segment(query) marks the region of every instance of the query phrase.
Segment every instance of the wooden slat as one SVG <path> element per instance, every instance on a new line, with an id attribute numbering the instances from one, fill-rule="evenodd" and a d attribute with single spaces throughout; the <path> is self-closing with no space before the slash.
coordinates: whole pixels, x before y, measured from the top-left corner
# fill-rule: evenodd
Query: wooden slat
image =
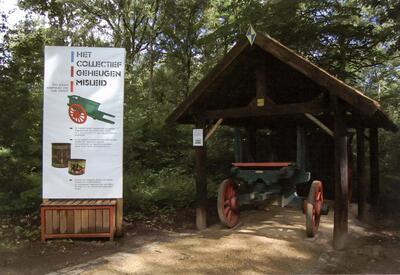
<path id="1" fill-rule="evenodd" d="M 93 233 L 75 234 L 72 236 L 75 238 L 91 238 L 106 237 L 110 237 L 110 236 L 109 232 L 104 233 L 100 233 Z M 48 234 L 46 237 L 47 239 L 52 238 L 70 238 L 72 237 L 71 234 Z M 67 274 L 72 274 L 70 273 L 69 273 Z"/>
<path id="2" fill-rule="evenodd" d="M 45 225 L 46 229 L 46 233 L 49 234 L 53 233 L 53 229 L 52 222 L 53 224 L 52 217 L 52 211 L 50 210 L 46 210 L 45 213 L 46 219 L 46 223 Z"/>
<path id="3" fill-rule="evenodd" d="M 118 200 L 122 200 L 122 199 L 119 199 L 115 200 L 109 200 L 108 205 L 115 205 L 120 201 Z"/>
<path id="4" fill-rule="evenodd" d="M 53 233 L 60 233 L 60 215 L 59 210 L 52 210 L 53 214 L 52 213 L 53 217 L 52 216 L 53 220 L 53 224 L 52 222 L 53 229 Z"/>
<path id="5" fill-rule="evenodd" d="M 74 231 L 74 210 L 67 210 L 67 233 L 73 233 Z"/>
<path id="6" fill-rule="evenodd" d="M 83 210 L 81 211 L 82 219 L 82 223 L 81 227 L 82 233 L 86 233 L 88 232 L 89 216 L 89 210 Z"/>
<path id="7" fill-rule="evenodd" d="M 107 209 L 103 210 L 103 228 L 102 232 L 108 232 L 109 230 L 109 211 L 110 210 Z"/>
<path id="8" fill-rule="evenodd" d="M 89 204 L 89 200 L 82 200 L 81 205 L 88 205 Z"/>
<path id="9" fill-rule="evenodd" d="M 112 206 L 114 207 L 111 207 L 109 215 L 110 223 L 110 228 L 109 230 L 110 234 L 110 238 L 111 242 L 114 238 L 115 233 L 117 236 L 121 236 L 122 234 L 122 229 L 121 227 L 120 235 L 117 234 L 116 225 L 117 226 L 119 222 L 117 221 L 116 220 L 116 214 L 118 213 L 116 210 L 116 206 Z M 118 203 L 119 201 L 120 200 L 122 201 L 122 197 L 121 199 L 118 199 Z M 122 222 L 121 225 L 122 227 Z M 121 205 L 122 207 L 122 204 Z"/>
<path id="10" fill-rule="evenodd" d="M 96 227 L 96 232 L 102 232 L 103 228 L 103 210 L 101 209 L 96 209 L 96 223 L 95 221 Z"/>
<path id="11" fill-rule="evenodd" d="M 88 231 L 91 233 L 95 232 L 96 226 L 96 211 L 94 210 L 89 210 L 88 228 Z"/>
<path id="12" fill-rule="evenodd" d="M 67 232 L 67 217 L 66 210 L 60 210 L 60 233 L 63 234 Z"/>
<path id="13" fill-rule="evenodd" d="M 82 210 L 74 210 L 74 233 L 82 233 Z"/>

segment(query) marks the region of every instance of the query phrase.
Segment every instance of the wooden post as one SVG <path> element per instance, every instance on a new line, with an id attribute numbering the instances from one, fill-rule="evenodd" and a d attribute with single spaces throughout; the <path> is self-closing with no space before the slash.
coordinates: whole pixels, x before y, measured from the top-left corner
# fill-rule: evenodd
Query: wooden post
<path id="1" fill-rule="evenodd" d="M 358 219 L 365 220 L 366 216 L 367 189 L 367 186 L 365 174 L 365 157 L 364 134 L 364 128 L 358 126 L 357 131 L 357 185 L 358 195 L 357 193 L 358 203 Z"/>
<path id="2" fill-rule="evenodd" d="M 275 103 L 271 98 L 269 93 L 269 89 L 267 85 L 268 84 L 267 82 L 266 67 L 264 63 L 263 63 L 259 65 L 259 66 L 256 70 L 256 99 L 255 103 L 256 107 L 264 107 L 266 104 L 275 105 Z"/>
<path id="3" fill-rule="evenodd" d="M 241 135 L 240 129 L 236 128 L 234 128 L 234 146 L 235 158 L 235 162 L 243 162 L 243 149 Z"/>
<path id="4" fill-rule="evenodd" d="M 335 120 L 334 135 L 334 146 L 335 154 L 334 152 L 335 180 L 335 190 L 334 213 L 334 229 L 333 242 L 335 249 L 342 249 L 345 247 L 348 230 L 348 155 L 347 150 L 348 148 L 347 143 L 346 128 L 344 120 L 344 109 L 336 98 L 335 103 L 335 115 L 334 122 Z"/>
<path id="5" fill-rule="evenodd" d="M 370 131 L 370 138 L 369 142 L 370 146 L 370 171 L 371 183 L 370 181 L 371 186 L 370 190 L 371 198 L 371 204 L 375 207 L 378 203 L 379 195 L 380 191 L 379 180 L 379 154 L 378 133 L 378 129 L 376 128 L 370 128 L 369 133 Z"/>
<path id="6" fill-rule="evenodd" d="M 117 198 L 116 211 L 115 219 L 116 223 L 115 228 L 115 232 L 116 236 L 121 237 L 123 234 L 123 226 L 122 228 L 123 222 L 123 198 L 119 198 L 118 200 Z"/>
<path id="7" fill-rule="evenodd" d="M 206 150 L 205 143 L 203 143 L 203 146 L 195 146 L 195 170 L 196 192 L 196 203 L 197 201 L 196 210 L 196 226 L 198 230 L 204 230 L 207 226 L 207 219 L 206 215 L 207 203 L 207 189 L 206 166 Z M 205 123 L 201 122 L 196 123 L 196 128 L 204 128 L 204 124 Z"/>
<path id="8" fill-rule="evenodd" d="M 300 170 L 305 171 L 306 169 L 306 138 L 305 131 L 304 127 L 300 126 L 298 126 L 297 129 L 297 144 L 296 163 Z"/>
<path id="9" fill-rule="evenodd" d="M 245 130 L 247 130 L 248 138 L 248 147 L 251 159 L 247 161 L 257 161 L 257 145 L 256 132 L 257 132 L 256 128 L 250 127 Z"/>

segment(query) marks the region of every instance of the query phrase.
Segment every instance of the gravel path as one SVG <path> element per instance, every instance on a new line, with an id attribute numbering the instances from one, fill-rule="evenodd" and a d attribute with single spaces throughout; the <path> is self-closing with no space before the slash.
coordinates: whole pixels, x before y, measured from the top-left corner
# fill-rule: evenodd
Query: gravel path
<path id="1" fill-rule="evenodd" d="M 316 238 L 310 239 L 305 237 L 305 218 L 300 210 L 272 206 L 263 211 L 248 211 L 242 213 L 241 224 L 233 229 L 227 229 L 218 224 L 198 233 L 188 234 L 182 234 L 170 233 L 163 241 L 153 243 L 137 248 L 102 257 L 94 261 L 76 266 L 63 269 L 52 274 L 186 274 L 254 274 L 277 273 L 400 273 L 400 237 L 397 230 L 384 230 L 376 231 L 358 223 L 354 217 L 355 207 L 353 204 L 350 216 L 350 232 L 348 244 L 348 248 L 342 251 L 332 250 L 333 210 L 329 215 L 322 218 L 319 233 Z"/>

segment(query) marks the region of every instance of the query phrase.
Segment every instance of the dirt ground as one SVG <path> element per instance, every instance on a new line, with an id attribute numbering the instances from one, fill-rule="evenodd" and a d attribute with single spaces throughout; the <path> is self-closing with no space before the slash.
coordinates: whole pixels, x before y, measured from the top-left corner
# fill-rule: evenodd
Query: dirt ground
<path id="1" fill-rule="evenodd" d="M 356 205 L 352 205 L 350 216 L 350 231 L 347 248 L 341 251 L 336 251 L 332 249 L 333 211 L 323 218 L 318 236 L 312 239 L 305 237 L 305 218 L 298 209 L 271 206 L 264 210 L 250 210 L 242 213 L 241 224 L 233 229 L 226 229 L 218 223 L 201 232 L 186 229 L 180 232 L 161 230 L 140 230 L 127 226 L 126 236 L 114 242 L 102 241 L 52 241 L 45 244 L 32 244 L 31 249 L 18 250 L 0 254 L 0 274 L 44 274 L 50 272 L 54 274 L 252 274 L 279 273 L 400 273 L 400 236 L 398 212 L 382 211 L 390 214 L 384 217 L 374 216 L 375 226 L 361 223 L 355 219 Z M 398 205 L 398 201 L 388 199 L 389 207 L 391 203 Z"/>

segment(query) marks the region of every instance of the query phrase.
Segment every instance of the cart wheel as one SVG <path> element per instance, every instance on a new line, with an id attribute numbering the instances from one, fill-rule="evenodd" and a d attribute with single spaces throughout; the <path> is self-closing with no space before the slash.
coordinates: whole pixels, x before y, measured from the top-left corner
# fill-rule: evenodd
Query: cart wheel
<path id="1" fill-rule="evenodd" d="M 314 237 L 317 233 L 320 221 L 321 209 L 323 202 L 323 187 L 321 181 L 313 181 L 312 185 L 311 185 L 307 201 L 305 201 L 304 208 L 304 212 L 306 215 L 306 231 L 308 237 Z"/>
<path id="2" fill-rule="evenodd" d="M 82 124 L 86 122 L 87 118 L 87 114 L 85 109 L 79 104 L 71 104 L 69 107 L 68 114 L 69 112 L 69 117 L 70 117 L 72 121 L 78 124 Z"/>
<path id="3" fill-rule="evenodd" d="M 232 228 L 238 223 L 239 219 L 239 212 L 237 200 L 237 196 L 232 179 L 225 179 L 220 185 L 218 192 L 218 200 L 217 204 L 218 210 L 218 214 L 221 222 L 228 227 Z"/>

